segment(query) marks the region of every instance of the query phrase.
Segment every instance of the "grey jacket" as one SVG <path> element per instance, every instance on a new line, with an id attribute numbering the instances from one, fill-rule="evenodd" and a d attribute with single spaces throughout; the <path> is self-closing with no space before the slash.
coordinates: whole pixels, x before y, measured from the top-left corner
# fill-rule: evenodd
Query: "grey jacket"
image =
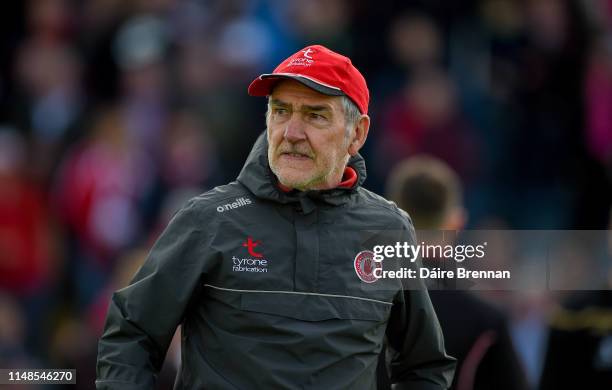
<path id="1" fill-rule="evenodd" d="M 446 355 L 441 331 L 426 290 L 417 288 L 404 295 L 400 280 L 382 279 L 366 284 L 357 275 L 355 264 L 359 252 L 371 249 L 379 231 L 399 232 L 395 239 L 415 242 L 414 231 L 408 216 L 393 204 L 361 187 L 366 175 L 365 164 L 360 155 L 351 158 L 348 165 L 358 173 L 358 181 L 350 188 L 305 192 L 284 192 L 279 189 L 267 161 L 267 143 L 264 132 L 257 141 L 237 181 L 216 188 L 191 200 L 176 214 L 152 249 L 145 263 L 128 286 L 113 295 L 98 352 L 96 385 L 98 389 L 152 389 L 177 325 L 182 325 L 182 362 L 175 389 L 375 389 L 377 357 L 385 340 L 389 346 L 387 355 L 390 377 L 399 389 L 446 389 L 452 379 L 454 359 Z"/>

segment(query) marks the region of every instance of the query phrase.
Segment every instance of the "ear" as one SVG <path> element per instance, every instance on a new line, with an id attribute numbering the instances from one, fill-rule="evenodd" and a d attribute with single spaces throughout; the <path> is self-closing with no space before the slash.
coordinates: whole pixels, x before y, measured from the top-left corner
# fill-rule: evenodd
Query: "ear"
<path id="1" fill-rule="evenodd" d="M 366 141 L 369 130 L 370 122 L 370 118 L 366 115 L 362 115 L 358 121 L 355 130 L 353 137 L 350 142 L 348 148 L 348 153 L 352 156 L 356 155 L 362 147 Z"/>

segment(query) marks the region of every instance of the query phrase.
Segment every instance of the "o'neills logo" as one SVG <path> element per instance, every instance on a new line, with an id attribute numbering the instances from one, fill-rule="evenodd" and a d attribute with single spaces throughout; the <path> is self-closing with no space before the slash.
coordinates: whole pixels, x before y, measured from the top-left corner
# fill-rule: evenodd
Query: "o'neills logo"
<path id="1" fill-rule="evenodd" d="M 364 282 L 369 283 L 373 283 L 379 279 L 374 275 L 374 270 L 377 268 L 382 268 L 382 263 L 374 261 L 374 252 L 367 250 L 357 253 L 354 262 L 354 266 L 357 276 Z"/>
<path id="2" fill-rule="evenodd" d="M 234 209 L 247 205 L 252 204 L 252 201 L 247 197 L 242 197 L 235 199 L 235 201 L 224 205 L 220 205 L 216 207 L 217 212 L 221 213 L 229 210 Z"/>

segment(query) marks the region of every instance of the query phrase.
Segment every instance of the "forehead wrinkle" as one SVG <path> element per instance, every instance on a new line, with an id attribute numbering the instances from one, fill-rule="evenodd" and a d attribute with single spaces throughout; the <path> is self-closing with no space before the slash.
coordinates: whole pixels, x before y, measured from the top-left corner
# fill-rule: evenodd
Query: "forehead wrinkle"
<path id="1" fill-rule="evenodd" d="M 303 103 L 294 105 L 294 104 L 287 102 L 275 97 L 271 97 L 269 101 L 270 105 L 275 106 L 287 108 L 291 108 L 292 110 L 313 112 L 334 112 L 334 106 L 330 103 L 317 103 L 313 104 Z"/>

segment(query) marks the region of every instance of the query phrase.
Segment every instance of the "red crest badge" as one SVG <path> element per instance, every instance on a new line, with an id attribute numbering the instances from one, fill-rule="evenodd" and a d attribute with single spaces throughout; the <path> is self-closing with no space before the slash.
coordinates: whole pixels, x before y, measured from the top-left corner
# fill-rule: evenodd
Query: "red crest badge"
<path id="1" fill-rule="evenodd" d="M 382 265 L 381 262 L 376 262 L 374 259 L 374 252 L 367 250 L 358 253 L 355 258 L 354 262 L 354 266 L 357 276 L 364 282 L 369 283 L 373 283 L 379 279 L 374 275 L 374 269 L 382 269 Z"/>

